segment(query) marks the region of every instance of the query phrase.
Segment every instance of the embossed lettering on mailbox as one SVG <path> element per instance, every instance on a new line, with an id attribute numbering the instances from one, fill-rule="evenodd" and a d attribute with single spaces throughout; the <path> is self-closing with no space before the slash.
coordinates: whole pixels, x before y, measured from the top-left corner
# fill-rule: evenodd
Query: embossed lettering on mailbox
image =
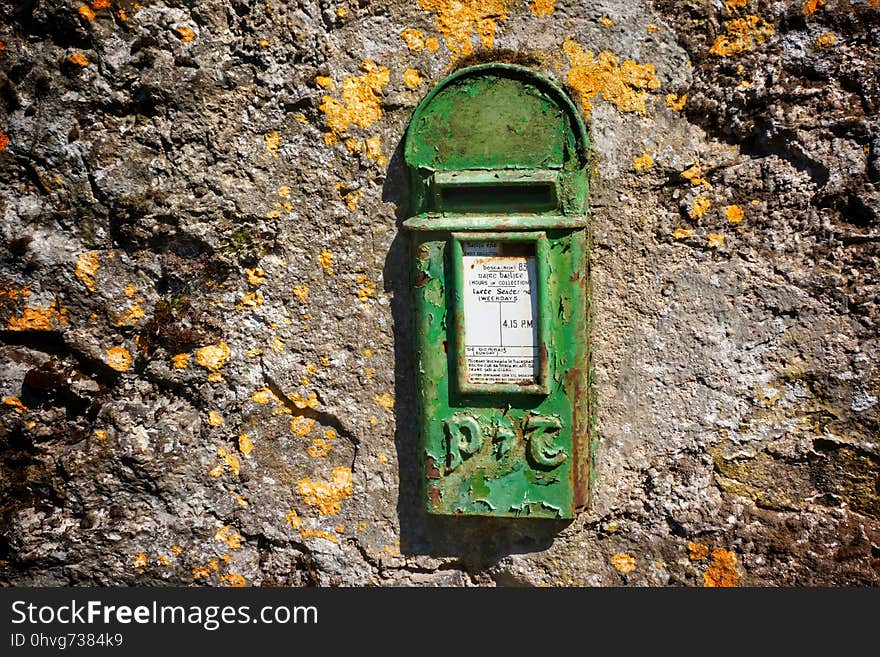
<path id="1" fill-rule="evenodd" d="M 586 129 L 568 96 L 552 82 L 522 66 L 488 64 L 462 69 L 439 84 L 419 105 L 407 130 L 404 152 L 410 175 L 412 215 L 404 224 L 412 237 L 415 353 L 419 408 L 419 447 L 424 461 L 425 507 L 431 513 L 572 519 L 588 502 L 593 471 L 593 404 L 589 346 L 589 295 L 587 223 L 587 170 L 589 146 Z"/>

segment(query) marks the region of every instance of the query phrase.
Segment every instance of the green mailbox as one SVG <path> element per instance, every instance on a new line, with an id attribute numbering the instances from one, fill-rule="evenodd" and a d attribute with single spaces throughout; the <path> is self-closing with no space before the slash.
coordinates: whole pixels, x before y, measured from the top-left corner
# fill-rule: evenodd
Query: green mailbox
<path id="1" fill-rule="evenodd" d="M 438 84 L 418 106 L 407 129 L 404 153 L 410 176 L 411 216 L 403 223 L 411 237 L 414 265 L 412 277 L 418 417 L 423 467 L 424 503 L 428 513 L 570 519 L 587 504 L 593 480 L 593 402 L 590 360 L 590 287 L 588 263 L 588 135 L 575 106 L 559 87 L 525 67 L 495 63 L 461 69 Z"/>

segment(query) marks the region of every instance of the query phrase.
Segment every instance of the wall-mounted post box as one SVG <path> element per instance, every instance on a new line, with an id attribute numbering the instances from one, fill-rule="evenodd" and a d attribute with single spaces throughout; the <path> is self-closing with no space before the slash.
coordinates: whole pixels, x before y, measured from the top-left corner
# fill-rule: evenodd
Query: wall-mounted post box
<path id="1" fill-rule="evenodd" d="M 593 404 L 590 359 L 590 292 L 587 233 L 589 144 L 586 129 L 570 99 L 559 87 L 525 67 L 503 64 L 485 64 L 459 70 L 433 89 L 414 112 L 405 137 L 405 159 L 409 169 L 412 216 L 404 222 L 412 241 L 415 356 L 425 507 L 429 513 L 516 517 L 571 518 L 588 503 L 593 471 Z"/>

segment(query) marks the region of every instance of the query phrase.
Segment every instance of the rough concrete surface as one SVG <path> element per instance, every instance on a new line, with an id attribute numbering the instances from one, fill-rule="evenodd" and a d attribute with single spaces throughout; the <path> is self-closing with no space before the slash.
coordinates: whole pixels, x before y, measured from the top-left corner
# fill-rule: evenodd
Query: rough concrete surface
<path id="1" fill-rule="evenodd" d="M 880 6 L 876 0 L 760 1 L 397 0 L 281 3 L 239 0 L 3 2 L 0 11 L 0 583 L 20 585 L 404 586 L 670 585 L 876 586 L 880 580 L 880 361 L 878 293 L 880 246 Z M 583 110 L 593 143 L 592 213 L 593 351 L 598 407 L 597 479 L 590 508 L 569 524 L 425 517 L 418 496 L 407 239 L 399 227 L 408 209 L 399 146 L 411 113 L 433 84 L 463 64 L 497 60 L 525 62 L 565 87 Z"/>

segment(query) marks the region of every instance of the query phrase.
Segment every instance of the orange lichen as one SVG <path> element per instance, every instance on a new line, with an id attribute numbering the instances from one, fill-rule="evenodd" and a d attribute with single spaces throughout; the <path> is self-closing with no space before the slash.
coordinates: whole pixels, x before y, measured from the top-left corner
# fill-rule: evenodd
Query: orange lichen
<path id="1" fill-rule="evenodd" d="M 144 299 L 138 299 L 127 306 L 122 312 L 118 314 L 115 322 L 116 326 L 131 326 L 136 324 L 141 319 L 145 317 L 145 313 L 140 304 Z"/>
<path id="2" fill-rule="evenodd" d="M 647 33 L 651 34 L 659 32 L 661 28 L 655 24 L 651 23 L 647 25 L 646 29 Z"/>
<path id="3" fill-rule="evenodd" d="M 709 547 L 700 543 L 692 542 L 688 542 L 689 558 L 694 561 L 701 561 L 707 559 L 709 555 Z"/>
<path id="4" fill-rule="evenodd" d="M 380 136 L 374 136 L 365 140 L 365 153 L 368 158 L 376 160 L 380 166 L 385 166 L 387 163 L 387 159 L 382 153 L 382 148 Z"/>
<path id="5" fill-rule="evenodd" d="M 689 216 L 693 219 L 699 219 L 704 215 L 711 205 L 711 200 L 704 196 L 697 196 L 694 200 L 691 208 L 689 211 Z"/>
<path id="6" fill-rule="evenodd" d="M 302 528 L 299 533 L 303 539 L 314 538 L 322 538 L 331 542 L 338 543 L 338 540 L 336 536 L 323 530 L 316 529 Z"/>
<path id="7" fill-rule="evenodd" d="M 222 425 L 224 422 L 224 418 L 220 414 L 215 411 L 209 411 L 208 415 L 207 422 L 210 426 L 216 427 Z"/>
<path id="8" fill-rule="evenodd" d="M 754 15 L 748 15 L 741 18 L 737 18 L 724 23 L 727 35 L 718 36 L 709 51 L 713 56 L 728 57 L 746 51 L 753 50 L 755 46 L 764 44 L 775 32 L 772 25 Z"/>
<path id="9" fill-rule="evenodd" d="M 400 35 L 409 49 L 414 52 L 419 52 L 425 48 L 425 44 L 424 35 L 418 30 L 411 28 L 406 28 Z"/>
<path id="10" fill-rule="evenodd" d="M 282 353 L 285 349 L 285 341 L 277 335 L 274 335 L 270 343 L 270 348 L 276 353 Z"/>
<path id="11" fill-rule="evenodd" d="M 440 46 L 439 39 L 433 36 L 425 39 L 425 46 L 428 51 L 433 53 L 438 51 Z"/>
<path id="12" fill-rule="evenodd" d="M 364 370 L 364 375 L 367 380 L 371 380 L 375 374 L 375 368 L 371 367 L 366 367 Z"/>
<path id="13" fill-rule="evenodd" d="M 256 403 L 265 405 L 273 401 L 278 402 L 278 397 L 268 387 L 264 387 L 257 390 L 252 393 L 252 401 Z"/>
<path id="14" fill-rule="evenodd" d="M 812 15 L 819 9 L 825 6 L 825 0 L 807 0 L 802 9 L 803 13 L 807 15 Z"/>
<path id="15" fill-rule="evenodd" d="M 21 317 L 11 317 L 7 322 L 6 330 L 15 331 L 51 331 L 56 325 L 67 324 L 67 310 L 61 307 L 56 299 L 47 306 L 26 307 L 23 311 Z"/>
<path id="16" fill-rule="evenodd" d="M 264 135 L 264 141 L 266 149 L 272 156 L 277 158 L 279 149 L 281 144 L 281 135 L 277 132 L 272 132 Z"/>
<path id="17" fill-rule="evenodd" d="M 332 266 L 333 262 L 333 254 L 329 251 L 323 248 L 318 257 L 318 261 L 321 266 L 327 274 L 332 274 L 333 272 Z"/>
<path id="18" fill-rule="evenodd" d="M 687 93 L 679 97 L 676 93 L 670 93 L 665 96 L 665 102 L 668 108 L 674 111 L 679 111 L 683 109 L 687 100 Z"/>
<path id="19" fill-rule="evenodd" d="M 313 419 L 302 416 L 296 416 L 290 423 L 290 430 L 298 437 L 304 437 L 309 433 L 315 424 L 315 420 Z"/>
<path id="20" fill-rule="evenodd" d="M 691 186 L 702 185 L 707 188 L 711 188 L 710 182 L 704 178 L 702 168 L 699 161 L 689 168 L 681 172 L 681 176 L 690 182 Z"/>
<path id="21" fill-rule="evenodd" d="M 123 290 L 124 295 L 129 298 L 133 298 L 136 294 L 138 290 L 137 286 L 133 284 L 127 284 Z"/>
<path id="22" fill-rule="evenodd" d="M 739 223 L 743 221 L 744 215 L 744 210 L 739 206 L 734 204 L 726 206 L 725 212 L 726 218 L 729 223 Z"/>
<path id="23" fill-rule="evenodd" d="M 454 56 L 467 56 L 473 53 L 471 38 L 472 33 L 476 32 L 481 45 L 486 48 L 492 48 L 497 27 L 496 21 L 507 19 L 509 0 L 419 0 L 419 5 L 423 10 L 435 12 L 438 31 L 443 35 L 447 46 Z"/>
<path id="24" fill-rule="evenodd" d="M 131 368 L 132 361 L 132 357 L 128 350 L 121 346 L 115 346 L 108 349 L 105 356 L 105 362 L 112 368 L 117 371 L 124 372 Z"/>
<path id="25" fill-rule="evenodd" d="M 360 153 L 363 149 L 363 145 L 361 141 L 354 138 L 350 138 L 343 142 L 348 152 L 354 155 L 355 154 Z"/>
<path id="26" fill-rule="evenodd" d="M 285 514 L 285 519 L 294 529 L 298 529 L 302 526 L 303 522 L 295 510 L 291 509 Z"/>
<path id="27" fill-rule="evenodd" d="M 169 567 L 171 564 L 171 560 L 168 556 L 164 555 L 160 555 L 157 559 L 157 563 L 161 566 L 165 567 Z"/>
<path id="28" fill-rule="evenodd" d="M 94 0 L 91 4 L 92 8 L 95 10 L 105 9 L 110 7 L 110 0 Z"/>
<path id="29" fill-rule="evenodd" d="M 309 290 L 308 285 L 300 285 L 294 286 L 293 291 L 294 296 L 302 303 L 305 303 L 307 299 L 309 294 Z"/>
<path id="30" fill-rule="evenodd" d="M 359 289 L 357 291 L 357 298 L 363 303 L 368 303 L 370 299 L 374 297 L 376 293 L 376 287 L 375 283 L 369 280 L 366 275 L 362 274 L 356 278 L 356 283 L 360 285 Z"/>
<path id="31" fill-rule="evenodd" d="M 332 470 L 331 480 L 327 482 L 321 481 L 313 481 L 307 477 L 300 480 L 297 485 L 297 491 L 307 505 L 315 507 L 321 515 L 332 515 L 338 513 L 341 509 L 341 503 L 353 494 L 353 485 L 351 469 L 343 467 L 337 467 Z"/>
<path id="32" fill-rule="evenodd" d="M 607 28 L 611 27 L 615 25 L 615 21 L 607 16 L 602 16 L 599 21 L 602 26 Z"/>
<path id="33" fill-rule="evenodd" d="M 725 0 L 725 6 L 726 10 L 730 13 L 738 13 L 737 9 L 746 8 L 748 0 Z"/>
<path id="34" fill-rule="evenodd" d="M 240 472 L 240 463 L 236 456 L 229 453 L 222 447 L 217 449 L 217 454 L 224 462 L 219 466 L 222 473 L 222 466 L 224 465 L 231 471 L 234 476 L 239 476 Z M 213 476 L 220 476 L 219 475 L 211 475 Z"/>
<path id="35" fill-rule="evenodd" d="M 265 281 L 266 276 L 266 272 L 258 267 L 253 268 L 246 268 L 245 271 L 248 281 L 251 285 L 257 286 L 261 284 Z"/>
<path id="36" fill-rule="evenodd" d="M 4 151 L 7 147 L 9 143 L 9 139 L 7 135 L 0 131 L 0 152 Z"/>
<path id="37" fill-rule="evenodd" d="M 324 439 L 318 438 L 313 438 L 311 445 L 306 450 L 311 457 L 318 458 L 325 456 L 332 450 L 332 445 Z"/>
<path id="38" fill-rule="evenodd" d="M 227 582 L 230 587 L 246 587 L 246 582 L 245 578 L 241 575 L 236 573 L 229 573 L 224 576 L 221 579 Z"/>
<path id="39" fill-rule="evenodd" d="M 321 355 L 319 358 L 319 361 L 323 367 L 329 367 L 332 363 L 331 359 L 329 355 Z"/>
<path id="40" fill-rule="evenodd" d="M 740 576 L 736 568 L 736 558 L 733 553 L 722 548 L 716 548 L 712 550 L 710 563 L 704 575 L 704 587 L 735 587 L 739 585 Z"/>
<path id="41" fill-rule="evenodd" d="M 89 61 L 83 54 L 79 53 L 75 53 L 69 57 L 69 61 L 74 64 L 84 68 L 89 66 Z"/>
<path id="42" fill-rule="evenodd" d="M 182 546 L 178 545 L 172 545 L 170 549 L 171 552 L 174 557 L 178 557 L 182 554 L 184 550 Z"/>
<path id="43" fill-rule="evenodd" d="M 239 434 L 238 441 L 239 449 L 243 455 L 247 456 L 254 449 L 254 444 L 247 434 Z"/>
<path id="44" fill-rule="evenodd" d="M 298 393 L 292 393 L 287 396 L 297 408 L 302 409 L 309 408 L 314 409 L 318 408 L 319 404 L 316 393 L 309 393 L 308 398 L 300 396 Z"/>
<path id="45" fill-rule="evenodd" d="M 27 406 L 24 405 L 18 397 L 6 397 L 3 403 L 7 406 L 11 407 L 20 414 L 24 413 L 29 410 Z"/>
<path id="46" fill-rule="evenodd" d="M 232 549 L 239 549 L 244 541 L 244 537 L 231 525 L 226 525 L 218 530 L 215 534 L 215 540 L 224 542 Z"/>
<path id="47" fill-rule="evenodd" d="M 133 567 L 139 571 L 139 572 L 143 572 L 143 569 L 148 565 L 148 559 L 146 553 L 140 552 L 135 554 L 133 560 Z"/>
<path id="48" fill-rule="evenodd" d="M 82 17 L 88 21 L 94 20 L 95 14 L 93 10 L 87 5 L 83 5 L 79 7 L 78 12 Z"/>
<path id="49" fill-rule="evenodd" d="M 648 170 L 654 166 L 654 159 L 646 150 L 642 155 L 635 157 L 633 161 L 633 169 L 639 172 L 643 172 Z"/>
<path id="50" fill-rule="evenodd" d="M 199 566 L 192 568 L 192 575 L 194 579 L 207 579 L 210 575 L 210 571 L 208 568 Z"/>
<path id="51" fill-rule="evenodd" d="M 556 0 L 530 0 L 529 4 L 529 8 L 532 14 L 539 16 L 550 16 L 555 10 L 555 4 Z"/>
<path id="52" fill-rule="evenodd" d="M 382 407 L 386 409 L 390 410 L 394 408 L 395 402 L 394 398 L 389 392 L 385 392 L 378 395 L 375 395 L 374 398 L 377 404 Z"/>
<path id="53" fill-rule="evenodd" d="M 320 87 L 331 90 L 335 89 L 335 84 L 332 77 L 326 76 L 316 76 L 315 81 Z"/>
<path id="54" fill-rule="evenodd" d="M 360 190 L 355 190 L 344 195 L 343 198 L 349 211 L 355 211 L 362 194 Z"/>
<path id="55" fill-rule="evenodd" d="M 377 460 L 381 463 L 387 463 L 388 461 L 388 456 L 383 452 L 379 452 L 377 455 Z"/>
<path id="56" fill-rule="evenodd" d="M 817 48 L 821 49 L 833 47 L 837 43 L 837 38 L 835 34 L 827 32 L 818 36 L 815 42 Z"/>
<path id="57" fill-rule="evenodd" d="M 601 93 L 604 100 L 613 103 L 620 111 L 645 113 L 648 91 L 658 89 L 661 83 L 654 74 L 654 64 L 640 65 L 630 59 L 622 63 L 609 51 L 603 51 L 596 57 L 592 51 L 585 51 L 573 39 L 567 38 L 563 45 L 563 50 L 568 57 L 570 68 L 567 78 L 569 85 L 577 92 L 585 114 L 589 115 L 592 109 L 591 99 Z"/>
<path id="58" fill-rule="evenodd" d="M 95 430 L 94 434 L 97 439 L 102 442 L 106 442 L 108 437 L 106 431 L 102 430 Z"/>
<path id="59" fill-rule="evenodd" d="M 189 362 L 189 355 L 185 353 L 180 353 L 172 356 L 172 364 L 173 368 L 178 369 L 187 369 Z"/>
<path id="60" fill-rule="evenodd" d="M 610 559 L 612 566 L 621 573 L 626 574 L 633 572 L 636 568 L 635 558 L 631 555 L 622 553 L 619 553 L 612 556 Z"/>
<path id="61" fill-rule="evenodd" d="M 94 277 L 100 266 L 97 252 L 86 252 L 79 255 L 75 267 L 75 275 L 83 284 L 90 293 L 94 293 L 96 288 Z"/>
<path id="62" fill-rule="evenodd" d="M 365 129 L 377 122 L 382 116 L 380 95 L 384 86 L 389 83 L 390 73 L 388 68 L 375 64 L 371 59 L 360 64 L 364 75 L 348 77 L 342 83 L 341 100 L 328 96 L 323 97 L 319 108 L 326 116 L 326 122 L 333 140 L 338 141 L 339 136 L 345 133 L 351 124 Z"/>
<path id="63" fill-rule="evenodd" d="M 260 307 L 264 302 L 264 296 L 258 291 L 244 295 L 234 307 L 238 310 L 254 310 Z"/>
<path id="64" fill-rule="evenodd" d="M 196 36 L 195 32 L 191 28 L 187 26 L 180 26 L 176 28 L 182 42 L 190 42 L 195 40 Z"/>
<path id="65" fill-rule="evenodd" d="M 707 244 L 709 248 L 719 248 L 723 246 L 725 241 L 725 238 L 723 234 L 713 233 L 707 233 L 706 237 L 707 239 Z"/>
<path id="66" fill-rule="evenodd" d="M 197 350 L 196 357 L 198 364 L 212 372 L 214 372 L 223 366 L 231 354 L 231 351 L 227 344 L 222 341 L 218 343 L 205 346 Z"/>
<path id="67" fill-rule="evenodd" d="M 411 89 L 418 87 L 424 80 L 424 79 L 418 70 L 410 68 L 405 70 L 403 74 L 403 81 L 406 86 Z"/>
<path id="68" fill-rule="evenodd" d="M 346 19 L 348 16 L 348 10 L 344 7 L 338 7 L 336 12 L 337 16 L 341 19 Z"/>
<path id="69" fill-rule="evenodd" d="M 678 228 L 673 232 L 672 236 L 676 239 L 684 239 L 693 236 L 694 231 L 690 229 Z"/>
<path id="70" fill-rule="evenodd" d="M 383 546 L 384 552 L 390 556 L 395 557 L 400 556 L 400 552 L 399 541 L 398 541 L 393 545 L 387 545 Z"/>

